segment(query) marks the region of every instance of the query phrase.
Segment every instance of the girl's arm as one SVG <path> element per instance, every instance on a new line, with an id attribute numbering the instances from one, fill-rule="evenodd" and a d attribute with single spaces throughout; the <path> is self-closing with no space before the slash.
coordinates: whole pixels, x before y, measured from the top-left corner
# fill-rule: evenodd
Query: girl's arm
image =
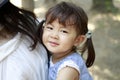
<path id="1" fill-rule="evenodd" d="M 57 77 L 57 79 L 55 80 L 79 80 L 79 72 L 74 68 L 68 66 L 63 68 L 58 72 Z"/>

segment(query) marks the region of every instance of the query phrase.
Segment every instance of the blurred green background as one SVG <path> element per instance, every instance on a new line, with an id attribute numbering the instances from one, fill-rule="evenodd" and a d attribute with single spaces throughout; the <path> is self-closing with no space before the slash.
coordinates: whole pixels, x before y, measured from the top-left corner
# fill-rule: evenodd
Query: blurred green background
<path id="1" fill-rule="evenodd" d="M 96 59 L 94 64 L 89 70 L 94 79 L 95 80 L 120 80 L 120 0 L 12 0 L 10 1 L 16 5 L 16 6 L 21 7 L 25 9 L 27 9 L 34 12 L 37 16 L 39 19 L 43 19 L 45 13 L 48 9 L 49 8 L 62 1 L 66 1 L 74 3 L 77 5 L 81 6 L 86 12 L 87 13 L 89 18 L 89 22 L 88 26 L 91 31 L 92 31 L 93 35 L 93 41 L 95 49 L 96 55 Z"/>

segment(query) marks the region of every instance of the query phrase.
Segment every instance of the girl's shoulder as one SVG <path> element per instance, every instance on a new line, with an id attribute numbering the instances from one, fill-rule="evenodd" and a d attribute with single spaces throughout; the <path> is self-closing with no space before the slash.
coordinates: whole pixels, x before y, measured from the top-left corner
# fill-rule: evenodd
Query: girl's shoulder
<path id="1" fill-rule="evenodd" d="M 80 53 L 75 52 L 65 58 L 65 62 L 67 60 L 71 60 L 75 62 L 83 63 L 84 61 Z"/>
<path id="2" fill-rule="evenodd" d="M 62 60 L 60 64 L 58 65 L 60 65 L 58 71 L 62 68 L 67 66 L 72 67 L 78 70 L 79 72 L 80 70 L 79 69 L 83 67 L 85 64 L 85 63 L 80 54 L 78 53 L 74 53 L 72 54 L 71 54 Z"/>
<path id="3" fill-rule="evenodd" d="M 78 71 L 79 74 L 80 72 L 80 79 L 83 80 L 92 80 L 91 76 L 88 71 L 87 66 L 86 68 L 85 62 L 82 57 L 79 53 L 74 53 L 70 55 L 64 59 L 58 69 L 58 73 L 62 68 L 63 70 L 66 66 L 72 68 L 73 68 Z"/>

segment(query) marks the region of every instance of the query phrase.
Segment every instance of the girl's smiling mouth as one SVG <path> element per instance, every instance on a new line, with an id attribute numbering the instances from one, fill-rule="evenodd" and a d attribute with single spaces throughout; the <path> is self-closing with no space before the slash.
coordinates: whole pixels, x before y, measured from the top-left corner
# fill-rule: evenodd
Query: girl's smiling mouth
<path id="1" fill-rule="evenodd" d="M 49 44 L 53 47 L 55 47 L 59 45 L 59 44 L 55 42 L 49 41 Z"/>

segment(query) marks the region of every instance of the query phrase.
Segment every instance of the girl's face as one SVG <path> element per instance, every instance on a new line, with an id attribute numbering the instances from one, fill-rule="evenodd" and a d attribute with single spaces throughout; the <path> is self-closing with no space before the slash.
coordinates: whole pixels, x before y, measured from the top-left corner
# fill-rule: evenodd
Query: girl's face
<path id="1" fill-rule="evenodd" d="M 43 30 L 43 35 L 42 39 L 44 44 L 49 51 L 53 54 L 53 56 L 61 57 L 66 55 L 70 53 L 71 53 L 72 49 L 75 44 L 75 47 L 78 43 L 78 41 L 79 37 L 77 37 L 77 33 L 75 29 L 74 30 L 74 26 L 66 26 L 66 27 L 60 24 L 59 24 L 58 20 L 53 21 L 51 24 L 45 24 L 44 31 Z"/>

